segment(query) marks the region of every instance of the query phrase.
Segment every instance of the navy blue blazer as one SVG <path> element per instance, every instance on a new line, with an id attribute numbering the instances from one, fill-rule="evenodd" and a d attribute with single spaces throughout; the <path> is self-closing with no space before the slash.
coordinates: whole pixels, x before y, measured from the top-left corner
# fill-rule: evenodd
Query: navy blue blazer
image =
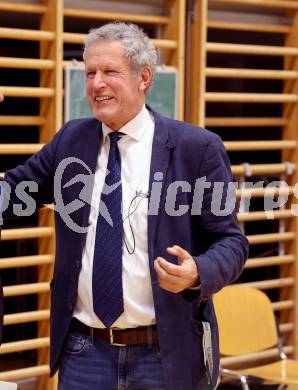
<path id="1" fill-rule="evenodd" d="M 238 277 L 241 272 L 247 256 L 247 241 L 239 229 L 235 213 L 225 216 L 216 216 L 211 210 L 212 187 L 206 189 L 201 213 L 191 213 L 191 209 L 179 216 L 170 216 L 164 208 L 168 185 L 177 180 L 189 182 L 193 191 L 197 179 L 204 176 L 208 182 L 224 182 L 223 194 L 225 199 L 228 184 L 231 180 L 230 164 L 222 143 L 218 136 L 204 129 L 182 122 L 166 118 L 154 112 L 155 130 L 152 151 L 149 190 L 149 203 L 155 172 L 163 172 L 163 182 L 158 215 L 148 215 L 148 249 L 151 279 L 162 360 L 168 390 L 201 390 L 207 387 L 202 348 L 202 321 L 207 321 L 211 324 L 214 365 L 213 374 L 213 382 L 217 379 L 219 365 L 218 330 L 211 296 Z M 37 203 L 38 207 L 54 202 L 54 175 L 60 162 L 67 157 L 75 157 L 83 161 L 94 174 L 101 145 L 101 123 L 94 118 L 71 120 L 55 135 L 53 139 L 23 165 L 6 172 L 5 179 L 13 189 L 21 180 L 32 180 L 38 183 L 38 191 L 29 193 Z M 59 212 L 55 212 L 56 252 L 54 273 L 51 285 L 51 339 L 50 356 L 51 376 L 59 366 L 59 359 L 71 320 L 77 297 L 78 278 L 80 273 L 82 256 L 86 235 L 68 228 Z M 201 287 L 199 291 L 188 290 L 177 294 L 168 292 L 159 287 L 153 264 L 155 257 L 161 256 L 174 263 L 178 260 L 166 252 L 166 248 L 175 244 L 181 246 L 193 255 L 199 270 Z M 66 169 L 62 178 L 62 198 L 65 205 L 78 198 L 85 184 L 79 182 L 63 189 L 63 185 L 76 175 L 88 175 L 88 170 L 81 164 L 73 162 Z M 70 215 L 73 221 L 81 226 L 87 226 L 90 206 L 88 202 Z M 180 187 L 175 206 L 192 205 L 192 192 L 185 192 Z M 21 202 L 12 194 L 12 202 Z"/>

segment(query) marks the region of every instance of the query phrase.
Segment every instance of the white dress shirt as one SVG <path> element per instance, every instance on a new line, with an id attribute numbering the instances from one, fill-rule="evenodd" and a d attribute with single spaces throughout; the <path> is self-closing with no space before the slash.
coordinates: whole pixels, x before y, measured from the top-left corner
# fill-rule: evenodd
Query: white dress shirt
<path id="1" fill-rule="evenodd" d="M 124 238 L 131 253 L 133 246 L 133 234 L 135 239 L 135 250 L 133 254 L 129 254 L 125 244 L 123 244 L 122 263 L 122 272 L 124 307 L 124 312 L 111 327 L 122 328 L 127 328 L 150 325 L 155 323 L 155 313 L 153 301 L 148 255 L 147 224 L 148 198 L 141 194 L 148 194 L 151 156 L 154 128 L 154 121 L 145 105 L 139 114 L 119 130 L 125 134 L 118 142 L 121 160 L 122 201 Z M 110 145 L 108 134 L 113 131 L 104 124 L 102 124 L 103 140 L 101 149 L 98 157 L 89 218 L 89 228 L 82 257 L 82 267 L 79 278 L 78 291 L 78 296 L 74 312 L 75 317 L 88 326 L 103 328 L 104 326 L 93 311 L 92 286 L 92 274 L 96 227 L 101 193 L 105 179 Z M 129 207 L 131 212 L 136 209 L 128 219 Z M 133 231 L 132 235 L 129 223 L 129 218 Z M 135 197 L 137 191 L 140 195 Z"/>

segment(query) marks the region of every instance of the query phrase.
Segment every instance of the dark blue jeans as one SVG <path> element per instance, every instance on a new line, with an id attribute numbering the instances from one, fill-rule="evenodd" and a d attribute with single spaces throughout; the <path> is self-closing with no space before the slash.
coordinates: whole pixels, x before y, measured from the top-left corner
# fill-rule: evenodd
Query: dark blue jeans
<path id="1" fill-rule="evenodd" d="M 80 333 L 76 331 L 71 331 L 68 335 L 65 344 L 59 367 L 59 379 L 58 390 L 166 390 L 161 361 L 161 359 L 158 347 L 154 345 L 142 345 L 121 347 L 113 346 L 103 340 L 95 339 L 92 341 L 91 337 Z"/>

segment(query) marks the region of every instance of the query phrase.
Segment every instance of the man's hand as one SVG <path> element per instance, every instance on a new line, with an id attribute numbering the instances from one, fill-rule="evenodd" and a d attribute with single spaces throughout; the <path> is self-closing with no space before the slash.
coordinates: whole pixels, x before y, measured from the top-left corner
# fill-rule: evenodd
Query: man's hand
<path id="1" fill-rule="evenodd" d="M 199 284 L 199 278 L 198 269 L 196 263 L 190 254 L 186 250 L 176 245 L 167 249 L 167 252 L 170 254 L 178 257 L 178 265 L 173 264 L 167 261 L 163 257 L 158 257 L 154 262 L 154 268 L 157 273 L 158 277 L 159 286 L 164 289 L 170 292 L 178 293 L 188 288 L 193 287 Z"/>

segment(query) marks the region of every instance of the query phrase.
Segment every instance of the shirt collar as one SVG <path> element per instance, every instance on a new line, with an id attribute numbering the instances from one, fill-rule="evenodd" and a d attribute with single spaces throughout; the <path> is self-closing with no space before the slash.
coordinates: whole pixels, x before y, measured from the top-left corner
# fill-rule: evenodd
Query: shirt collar
<path id="1" fill-rule="evenodd" d="M 140 141 L 144 134 L 145 133 L 148 122 L 148 121 L 152 120 L 149 112 L 145 105 L 144 105 L 141 110 L 132 120 L 127 123 L 121 128 L 120 127 L 119 132 L 121 132 L 129 136 L 137 141 Z M 103 142 L 105 143 L 107 137 L 110 132 L 113 132 L 113 130 L 109 128 L 106 124 L 102 123 L 103 138 Z"/>

